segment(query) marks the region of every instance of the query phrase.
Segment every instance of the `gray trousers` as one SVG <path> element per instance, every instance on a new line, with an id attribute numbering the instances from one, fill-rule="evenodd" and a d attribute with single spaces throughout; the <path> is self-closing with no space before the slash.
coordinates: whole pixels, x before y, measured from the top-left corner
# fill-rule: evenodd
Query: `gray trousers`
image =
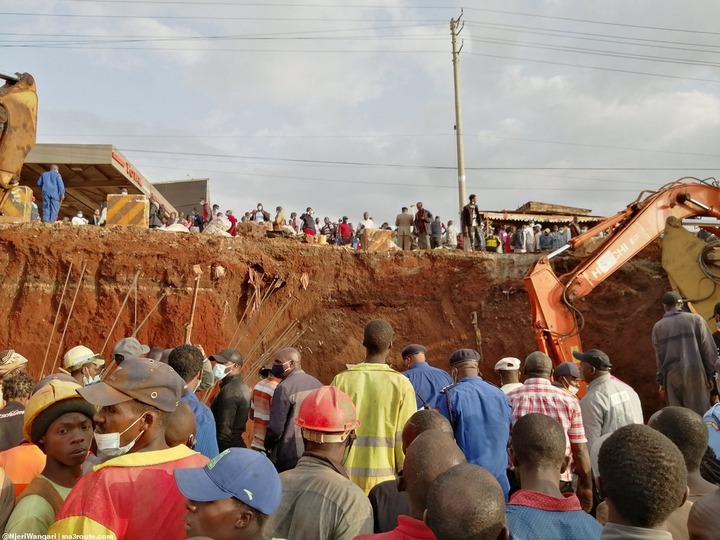
<path id="1" fill-rule="evenodd" d="M 699 370 L 698 374 L 678 371 L 669 372 L 664 375 L 664 384 L 667 402 L 669 406 L 678 406 L 687 408 L 693 410 L 702 416 L 710 409 L 710 400 L 709 391 L 706 385 L 706 381 L 705 374 Z"/>

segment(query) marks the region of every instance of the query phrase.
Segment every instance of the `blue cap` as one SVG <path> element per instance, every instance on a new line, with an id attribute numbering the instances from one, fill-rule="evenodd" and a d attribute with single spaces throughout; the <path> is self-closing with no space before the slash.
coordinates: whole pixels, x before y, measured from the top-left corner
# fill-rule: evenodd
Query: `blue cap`
<path id="1" fill-rule="evenodd" d="M 401 352 L 401 357 L 404 359 L 419 353 L 425 353 L 426 349 L 423 345 L 417 344 L 411 344 L 404 348 Z"/>
<path id="2" fill-rule="evenodd" d="M 565 362 L 560 364 L 554 368 L 554 377 L 569 376 L 578 379 L 580 378 L 580 372 L 578 366 L 573 362 Z"/>
<path id="3" fill-rule="evenodd" d="M 451 366 L 460 363 L 470 361 L 478 362 L 481 360 L 481 356 L 479 352 L 475 350 L 471 349 L 459 349 L 451 354 L 448 360 Z"/>
<path id="4" fill-rule="evenodd" d="M 239 448 L 230 448 L 221 453 L 202 468 L 183 468 L 174 470 L 175 479 L 179 489 L 184 496 L 193 501 L 208 502 L 233 497 L 250 507 L 266 515 L 271 515 L 280 504 L 282 489 L 280 478 L 274 466 L 266 456 L 254 450 Z"/>

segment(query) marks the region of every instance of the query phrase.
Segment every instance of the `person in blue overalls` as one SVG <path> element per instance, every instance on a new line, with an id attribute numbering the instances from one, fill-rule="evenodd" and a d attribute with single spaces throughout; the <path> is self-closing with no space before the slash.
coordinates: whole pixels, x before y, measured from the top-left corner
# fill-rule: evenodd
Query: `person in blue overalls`
<path id="1" fill-rule="evenodd" d="M 43 172 L 37 183 L 42 189 L 42 211 L 43 215 L 42 222 L 54 222 L 57 220 L 60 203 L 65 197 L 65 187 L 57 165 L 51 165 L 50 171 Z"/>

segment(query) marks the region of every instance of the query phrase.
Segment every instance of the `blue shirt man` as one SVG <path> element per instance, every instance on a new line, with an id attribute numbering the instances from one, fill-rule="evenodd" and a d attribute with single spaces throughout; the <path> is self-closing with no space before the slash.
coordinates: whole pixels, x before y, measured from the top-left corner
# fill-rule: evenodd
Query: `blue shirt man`
<path id="1" fill-rule="evenodd" d="M 36 184 L 42 188 L 42 200 L 43 222 L 55 222 L 57 219 L 60 201 L 65 198 L 65 187 L 57 165 L 51 165 L 51 170 L 43 173 Z"/>
<path id="2" fill-rule="evenodd" d="M 186 388 L 180 401 L 187 403 L 194 413 L 196 420 L 196 442 L 194 450 L 206 456 L 210 459 L 215 458 L 219 453 L 217 441 L 216 428 L 215 420 L 210 408 L 199 400 L 194 392 Z"/>
<path id="3" fill-rule="evenodd" d="M 508 458 L 507 447 L 509 441 L 512 409 L 509 399 L 500 389 L 482 379 L 479 375 L 479 367 L 480 353 L 471 349 L 460 349 L 452 354 L 449 358 L 453 378 L 457 380 L 455 384 L 443 390 L 442 395 L 438 402 L 438 411 L 448 419 L 452 425 L 456 441 L 470 463 L 482 466 L 496 477 L 507 499 L 510 487 L 507 475 Z"/>
<path id="4" fill-rule="evenodd" d="M 720 456 L 720 404 L 716 404 L 709 409 L 703 416 L 709 435 L 708 446 L 714 451 L 716 455 Z"/>
<path id="5" fill-rule="evenodd" d="M 406 369 L 403 373 L 410 381 L 415 391 L 417 405 L 418 409 L 425 408 L 437 409 L 437 402 L 441 396 L 440 391 L 444 388 L 453 384 L 452 380 L 448 373 L 443 370 L 430 366 L 426 361 L 426 348 L 418 344 L 411 344 L 404 348 L 401 353 L 402 358 Z"/>

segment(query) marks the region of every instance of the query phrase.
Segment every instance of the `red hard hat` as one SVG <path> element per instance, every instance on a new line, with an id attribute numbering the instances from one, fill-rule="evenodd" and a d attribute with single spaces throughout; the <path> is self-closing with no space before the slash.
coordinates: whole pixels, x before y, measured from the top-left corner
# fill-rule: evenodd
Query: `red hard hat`
<path id="1" fill-rule="evenodd" d="M 297 416 L 294 421 L 297 426 L 306 430 L 330 433 L 350 432 L 359 426 L 356 408 L 351 398 L 335 386 L 324 386 L 309 393 L 302 402 Z"/>

